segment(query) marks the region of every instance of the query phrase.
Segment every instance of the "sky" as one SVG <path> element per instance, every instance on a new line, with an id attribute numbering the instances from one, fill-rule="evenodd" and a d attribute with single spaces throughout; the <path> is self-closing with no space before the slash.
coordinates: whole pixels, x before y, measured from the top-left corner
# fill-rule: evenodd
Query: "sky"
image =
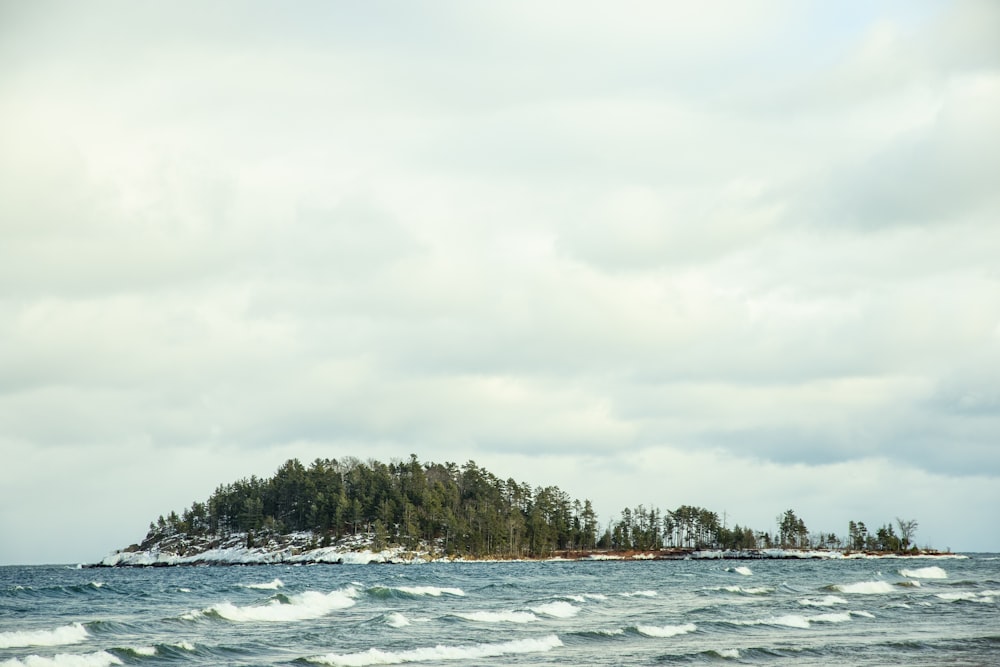
<path id="1" fill-rule="evenodd" d="M 707 506 L 732 523 L 773 531 L 777 514 L 793 508 L 810 530 L 845 534 L 850 519 L 875 525 L 916 518 L 916 543 L 956 551 L 1000 551 L 1000 16 L 997 2 L 363 2 L 0 2 L 0 564 L 93 562 L 143 537 L 151 519 L 206 499 L 219 484 L 272 473 L 289 457 L 475 462 L 497 475 L 591 499 L 604 525 L 632 506 Z"/>

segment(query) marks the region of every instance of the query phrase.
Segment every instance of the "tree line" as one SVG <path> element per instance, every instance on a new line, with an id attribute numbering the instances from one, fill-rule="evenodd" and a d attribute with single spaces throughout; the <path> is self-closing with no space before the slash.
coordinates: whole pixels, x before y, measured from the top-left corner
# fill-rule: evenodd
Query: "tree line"
<path id="1" fill-rule="evenodd" d="M 422 463 L 412 454 L 408 460 L 385 464 L 374 460 L 342 459 L 315 459 L 307 468 L 297 458 L 286 461 L 271 478 L 251 477 L 217 487 L 207 500 L 151 523 L 144 546 L 179 532 L 195 535 L 246 534 L 248 547 L 265 534 L 312 531 L 318 547 L 349 534 L 371 534 L 376 549 L 395 544 L 414 549 L 421 544 L 433 544 L 449 555 L 528 557 L 543 557 L 560 551 L 694 549 L 752 549 L 778 547 L 836 548 L 878 551 L 901 551 L 909 548 L 918 522 L 897 520 L 898 536 L 890 523 L 870 534 L 863 522 L 850 521 L 847 537 L 809 532 L 801 519 L 790 509 L 777 517 L 775 531 L 761 531 L 737 524 L 730 527 L 713 510 L 684 504 L 672 511 L 644 506 L 625 508 L 617 519 L 610 519 L 602 531 L 590 500 L 574 500 L 556 486 L 534 487 L 510 478 L 502 480 L 470 460 L 461 467 L 454 463 Z"/>

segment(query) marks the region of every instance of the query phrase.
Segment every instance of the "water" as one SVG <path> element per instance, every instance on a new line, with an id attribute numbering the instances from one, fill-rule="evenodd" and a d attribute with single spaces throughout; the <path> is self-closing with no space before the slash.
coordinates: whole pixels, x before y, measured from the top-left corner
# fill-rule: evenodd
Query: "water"
<path id="1" fill-rule="evenodd" d="M 62 566 L 0 567 L 0 664 L 4 667 L 138 665 L 366 665 L 370 664 L 527 665 L 791 664 L 800 665 L 1000 665 L 1000 557 L 974 554 L 970 559 L 819 561 L 713 561 L 442 563 L 415 565 L 342 565 L 162 568 L 150 569 L 79 569 Z"/>

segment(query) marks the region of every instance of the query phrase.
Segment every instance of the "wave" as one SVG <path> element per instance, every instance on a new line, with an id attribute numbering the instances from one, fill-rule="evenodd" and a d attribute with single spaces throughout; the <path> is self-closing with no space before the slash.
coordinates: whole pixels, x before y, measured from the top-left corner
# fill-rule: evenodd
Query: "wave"
<path id="1" fill-rule="evenodd" d="M 348 654 L 330 654 L 306 658 L 309 662 L 328 665 L 347 665 L 357 667 L 371 665 L 398 664 L 412 662 L 463 660 L 475 660 L 506 655 L 545 652 L 564 645 L 555 634 L 540 638 L 523 639 L 499 643 L 488 643 L 465 646 L 451 646 L 443 645 L 399 651 L 384 651 L 374 648 L 364 652 Z"/>
<path id="2" fill-rule="evenodd" d="M 761 595 L 770 593 L 776 590 L 772 587 L 755 587 L 745 588 L 738 586 L 726 586 L 712 590 L 721 590 L 732 593 L 747 595 Z"/>
<path id="3" fill-rule="evenodd" d="M 726 568 L 726 571 L 734 572 L 741 575 L 746 576 L 751 576 L 753 573 L 749 567 L 745 566 L 739 566 L 732 568 Z"/>
<path id="4" fill-rule="evenodd" d="M 307 620 L 321 617 L 335 610 L 348 608 L 355 604 L 356 590 L 350 587 L 346 589 L 325 594 L 313 591 L 308 591 L 287 597 L 281 596 L 264 605 L 238 606 L 228 602 L 217 604 L 198 612 L 192 612 L 182 617 L 193 621 L 199 613 L 205 616 L 216 616 L 235 622 L 253 622 L 258 621 L 275 622 Z"/>
<path id="5" fill-rule="evenodd" d="M 650 637 L 663 638 L 671 637 L 696 631 L 698 627 L 692 623 L 681 625 L 650 626 L 646 625 L 636 626 L 635 630 L 640 634 Z"/>
<path id="6" fill-rule="evenodd" d="M 392 612 L 384 617 L 385 624 L 394 628 L 399 628 L 407 626 L 411 624 L 411 622 L 407 617 L 400 613 L 396 612 Z"/>
<path id="7" fill-rule="evenodd" d="M 839 604 L 847 604 L 847 600 L 841 597 L 833 595 L 828 595 L 818 599 L 804 598 L 798 600 L 799 604 L 807 606 L 824 607 L 833 606 Z"/>
<path id="8" fill-rule="evenodd" d="M 892 585 L 884 581 L 868 581 L 849 584 L 838 584 L 831 587 L 832 589 L 843 593 L 856 594 L 878 594 L 889 593 L 894 590 Z"/>
<path id="9" fill-rule="evenodd" d="M 658 595 L 657 591 L 651 590 L 640 590 L 642 591 L 628 592 L 621 593 L 618 595 L 625 597 L 654 597 Z"/>
<path id="10" fill-rule="evenodd" d="M 74 644 L 85 641 L 89 635 L 87 631 L 81 623 L 73 623 L 73 624 L 61 626 L 51 630 L 33 630 L 0 632 L 0 648 L 8 648 L 38 646 L 56 646 Z"/>
<path id="11" fill-rule="evenodd" d="M 720 658 L 729 659 L 738 659 L 741 657 L 740 653 L 738 649 L 733 648 L 731 649 L 718 649 L 712 650 L 707 653 L 712 654 Z"/>
<path id="12" fill-rule="evenodd" d="M 539 620 L 535 613 L 520 611 L 502 611 L 498 612 L 484 611 L 476 612 L 456 613 L 452 616 L 466 620 L 475 622 L 494 623 L 506 622 L 523 624 Z"/>
<path id="13" fill-rule="evenodd" d="M 947 579 L 947 572 L 943 569 L 937 566 L 928 566 L 928 567 L 913 569 L 903 569 L 899 570 L 899 574 L 905 577 L 928 579 Z"/>
<path id="14" fill-rule="evenodd" d="M 541 605 L 535 607 L 531 607 L 531 611 L 535 613 L 558 618 L 571 618 L 579 613 L 579 608 L 567 602 L 561 601 L 554 602 Z"/>
<path id="15" fill-rule="evenodd" d="M 251 589 L 268 590 L 276 590 L 285 586 L 280 579 L 276 578 L 272 581 L 267 583 L 255 583 L 242 585 L 243 587 Z"/>
<path id="16" fill-rule="evenodd" d="M 123 653 L 138 657 L 149 657 L 156 656 L 158 652 L 156 647 L 150 646 L 142 646 L 138 647 L 127 647 L 119 649 L 114 649 L 116 652 Z"/>
<path id="17" fill-rule="evenodd" d="M 995 595 L 998 591 L 986 591 L 982 593 L 969 592 L 947 593 L 938 593 L 935 597 L 952 602 L 960 602 L 965 601 L 983 603 L 993 603 L 995 600 Z"/>
<path id="18" fill-rule="evenodd" d="M 760 619 L 735 621 L 736 625 L 767 625 L 780 626 L 804 629 L 810 628 L 813 623 L 839 623 L 851 621 L 851 612 L 843 612 L 841 613 L 833 613 L 810 616 L 805 616 L 797 614 L 791 614 Z"/>
<path id="19" fill-rule="evenodd" d="M 608 599 L 606 595 L 602 594 L 585 593 L 583 594 L 567 594 L 554 596 L 557 597 L 555 598 L 568 600 L 573 602 L 582 603 L 586 602 L 587 600 L 604 601 Z"/>
<path id="20" fill-rule="evenodd" d="M 54 656 L 46 657 L 35 655 L 30 655 L 23 659 L 14 658 L 0 663 L 1 667 L 106 667 L 123 664 L 119 658 L 105 651 L 100 651 L 95 653 L 81 654 L 58 654 Z"/>
<path id="21" fill-rule="evenodd" d="M 418 586 L 405 586 L 393 587 L 378 586 L 367 589 L 366 593 L 374 597 L 384 598 L 385 597 L 422 597 L 426 596 L 435 597 L 439 597 L 446 595 L 459 597 L 463 597 L 467 594 L 460 588 L 454 587 Z"/>

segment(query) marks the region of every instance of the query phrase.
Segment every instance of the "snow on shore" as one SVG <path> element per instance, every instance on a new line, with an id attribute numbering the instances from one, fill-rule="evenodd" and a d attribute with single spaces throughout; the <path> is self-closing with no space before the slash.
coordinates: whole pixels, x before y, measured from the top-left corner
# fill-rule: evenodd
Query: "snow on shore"
<path id="1" fill-rule="evenodd" d="M 378 550 L 372 549 L 372 535 L 366 534 L 343 537 L 330 546 L 317 546 L 316 536 L 310 531 L 271 537 L 257 545 L 244 533 L 234 533 L 224 537 L 196 537 L 179 534 L 165 540 L 148 545 L 144 548 L 134 547 L 112 553 L 99 562 L 96 566 L 113 567 L 147 567 L 189 565 L 237 565 L 329 563 L 336 564 L 402 563 L 415 564 L 439 560 L 452 561 L 483 561 L 476 558 L 448 558 L 432 555 L 430 546 L 423 545 L 415 551 L 397 547 Z M 931 554 L 905 555 L 823 550 L 775 549 L 741 551 L 707 550 L 679 553 L 650 551 L 632 554 L 628 558 L 634 560 L 687 558 L 697 560 L 726 559 L 800 559 L 949 558 L 967 558 L 957 554 Z M 555 556 L 548 560 L 623 560 L 625 556 L 615 553 L 591 553 L 574 558 Z"/>

